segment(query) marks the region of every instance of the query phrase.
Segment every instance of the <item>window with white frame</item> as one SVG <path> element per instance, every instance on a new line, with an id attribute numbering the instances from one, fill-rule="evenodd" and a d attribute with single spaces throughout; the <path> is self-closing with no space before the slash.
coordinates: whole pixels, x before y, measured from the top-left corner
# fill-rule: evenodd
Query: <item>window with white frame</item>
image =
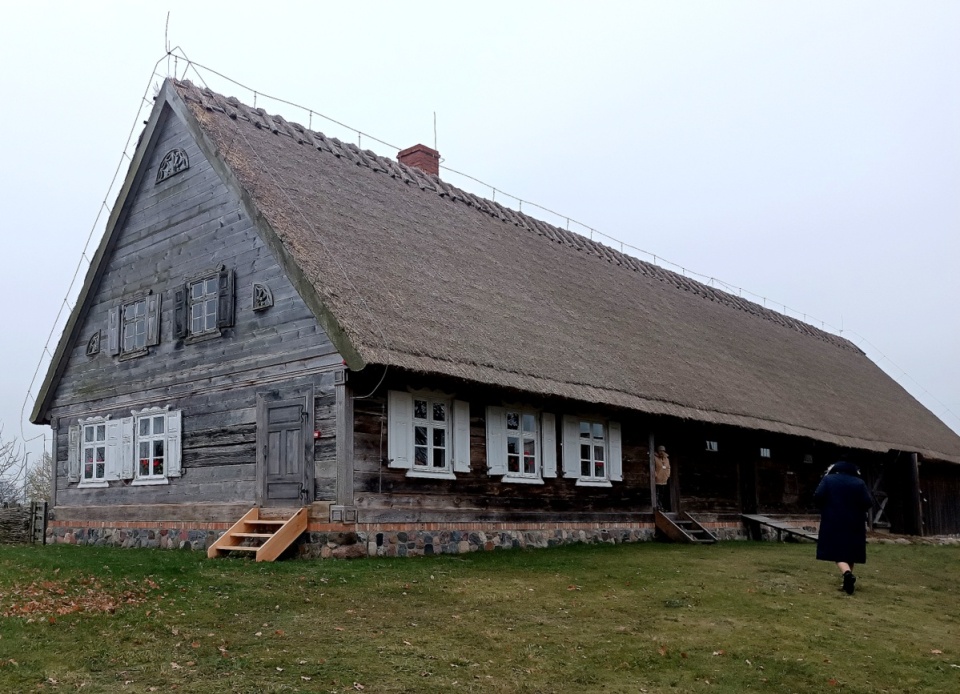
<path id="1" fill-rule="evenodd" d="M 408 476 L 444 479 L 455 479 L 455 472 L 469 472 L 469 404 L 439 393 L 388 391 L 388 455 L 390 467 L 408 469 Z"/>
<path id="2" fill-rule="evenodd" d="M 67 468 L 69 482 L 76 482 L 85 487 L 107 487 L 112 480 L 132 481 L 133 485 L 148 484 L 166 484 L 169 478 L 181 475 L 180 449 L 181 411 L 156 407 L 132 412 L 132 416 L 114 420 L 102 416 L 82 419 L 68 429 L 69 439 Z"/>
<path id="3" fill-rule="evenodd" d="M 765 458 L 769 458 L 771 457 L 771 453 L 770 448 L 760 448 L 760 457 Z"/>
<path id="4" fill-rule="evenodd" d="M 706 442 L 706 451 L 711 452 L 718 452 L 718 441 L 708 440 Z"/>
<path id="5" fill-rule="evenodd" d="M 190 334 L 201 334 L 216 331 L 217 326 L 219 295 L 217 276 L 212 276 L 188 283 L 188 297 L 190 328 Z"/>
<path id="6" fill-rule="evenodd" d="M 202 340 L 221 335 L 221 329 L 234 325 L 235 302 L 234 295 L 234 271 L 221 265 L 189 279 L 174 292 L 174 337 Z"/>
<path id="7" fill-rule="evenodd" d="M 107 335 L 108 351 L 112 356 L 129 357 L 146 354 L 149 347 L 159 344 L 160 303 L 160 295 L 151 291 L 125 299 L 121 304 L 109 310 Z"/>
<path id="8" fill-rule="evenodd" d="M 612 481 L 622 481 L 622 455 L 621 428 L 618 422 L 565 415 L 563 419 L 563 460 L 564 478 L 576 478 L 577 485 L 594 486 L 611 486 Z"/>
<path id="9" fill-rule="evenodd" d="M 165 479 L 165 446 L 166 440 L 164 415 L 148 415 L 137 418 L 137 456 L 138 462 L 136 474 L 137 479 L 144 480 Z"/>
<path id="10" fill-rule="evenodd" d="M 516 406 L 489 406 L 486 411 L 486 455 L 489 476 L 500 475 L 503 482 L 512 482 L 542 484 L 542 477 L 556 477 L 556 427 L 554 415 Z"/>
<path id="11" fill-rule="evenodd" d="M 105 423 L 88 424 L 83 426 L 83 458 L 82 482 L 101 481 L 106 481 L 106 423 Z"/>

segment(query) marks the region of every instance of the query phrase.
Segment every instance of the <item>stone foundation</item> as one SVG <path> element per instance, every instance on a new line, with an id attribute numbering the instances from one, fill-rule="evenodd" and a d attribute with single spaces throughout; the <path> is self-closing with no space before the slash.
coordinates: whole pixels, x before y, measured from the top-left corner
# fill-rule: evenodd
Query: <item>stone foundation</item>
<path id="1" fill-rule="evenodd" d="M 312 523 L 297 544 L 297 554 L 304 558 L 358 558 L 367 556 L 410 557 L 530 548 L 545 548 L 573 544 L 615 544 L 652 541 L 655 537 L 654 523 L 632 523 L 606 527 L 593 523 L 511 525 L 504 523 L 468 523 L 411 525 L 337 524 Z M 76 521 L 51 521 L 47 531 L 47 543 L 146 548 L 204 550 L 224 533 L 230 524 L 169 522 L 120 524 L 103 521 L 83 523 Z M 741 540 L 746 538 L 745 529 L 738 523 L 705 523 L 720 540 Z"/>

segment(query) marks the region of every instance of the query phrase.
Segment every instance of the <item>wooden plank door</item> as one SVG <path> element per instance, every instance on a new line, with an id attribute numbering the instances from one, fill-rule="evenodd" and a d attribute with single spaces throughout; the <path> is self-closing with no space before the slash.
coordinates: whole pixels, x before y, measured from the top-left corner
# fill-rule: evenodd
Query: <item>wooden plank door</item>
<path id="1" fill-rule="evenodd" d="M 257 397 L 257 456 L 258 504 L 262 506 L 277 506 L 300 507 L 313 501 L 313 398 L 312 389 L 302 389 L 297 391 L 259 393 Z"/>

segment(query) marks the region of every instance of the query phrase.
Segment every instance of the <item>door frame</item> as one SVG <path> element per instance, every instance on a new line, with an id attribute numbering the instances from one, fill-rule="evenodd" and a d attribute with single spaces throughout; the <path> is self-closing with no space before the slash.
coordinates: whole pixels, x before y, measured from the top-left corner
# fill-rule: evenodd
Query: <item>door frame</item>
<path id="1" fill-rule="evenodd" d="M 303 472 L 301 482 L 306 493 L 300 497 L 299 506 L 307 506 L 314 500 L 315 494 L 314 484 L 315 472 L 313 431 L 315 422 L 314 403 L 314 387 L 310 385 L 281 387 L 256 393 L 256 489 L 255 498 L 257 507 L 270 506 L 269 501 L 266 496 L 266 453 L 268 442 L 268 422 L 267 415 L 270 404 L 298 400 L 303 400 L 305 416 L 301 419 L 301 431 L 303 440 L 302 459 Z"/>

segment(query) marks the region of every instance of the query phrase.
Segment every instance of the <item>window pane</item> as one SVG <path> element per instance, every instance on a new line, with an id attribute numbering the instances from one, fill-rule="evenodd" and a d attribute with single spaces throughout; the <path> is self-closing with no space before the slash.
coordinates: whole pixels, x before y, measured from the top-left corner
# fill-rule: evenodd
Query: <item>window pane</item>
<path id="1" fill-rule="evenodd" d="M 604 466 L 604 462 L 597 462 L 595 466 L 596 470 L 596 477 L 605 477 Z"/>
<path id="2" fill-rule="evenodd" d="M 191 285 L 191 300 L 197 300 L 201 298 L 203 294 L 203 282 L 196 282 Z"/>
<path id="3" fill-rule="evenodd" d="M 585 444 L 581 444 L 580 449 L 580 456 L 581 460 L 590 460 L 590 446 Z"/>
<path id="4" fill-rule="evenodd" d="M 203 332 L 203 317 L 198 308 L 199 307 L 195 305 L 191 307 L 191 314 L 192 318 L 191 323 L 191 332 L 196 334 L 197 333 Z"/>
<path id="5" fill-rule="evenodd" d="M 158 458 L 163 458 L 164 454 L 164 441 L 162 439 L 153 441 L 153 457 Z"/>
<path id="6" fill-rule="evenodd" d="M 513 473 L 520 473 L 520 457 L 517 455 L 508 455 L 508 472 Z"/>
<path id="7" fill-rule="evenodd" d="M 445 447 L 445 436 L 446 430 L 438 428 L 433 430 L 433 445 L 436 447 Z"/>
<path id="8" fill-rule="evenodd" d="M 144 301 L 139 301 L 134 304 L 135 314 L 138 318 L 143 317 L 145 314 L 146 303 L 144 299 Z"/>
<path id="9" fill-rule="evenodd" d="M 141 458 L 139 462 L 139 476 L 148 476 L 150 468 L 149 465 L 150 462 L 148 458 Z"/>
<path id="10" fill-rule="evenodd" d="M 524 474 L 536 474 L 536 462 L 534 457 L 528 456 L 524 458 Z"/>
<path id="11" fill-rule="evenodd" d="M 427 428 L 422 426 L 416 426 L 415 429 L 415 445 L 427 445 Z"/>
<path id="12" fill-rule="evenodd" d="M 588 477 L 592 476 L 591 464 L 589 460 L 582 460 L 581 463 L 581 476 Z"/>
<path id="13" fill-rule="evenodd" d="M 534 415 L 528 414 L 523 414 L 523 430 L 526 432 L 536 432 L 536 419 Z"/>
<path id="14" fill-rule="evenodd" d="M 424 400 L 414 400 L 414 417 L 418 419 L 426 419 L 427 415 L 427 402 Z"/>
<path id="15" fill-rule="evenodd" d="M 594 459 L 597 461 L 604 461 L 604 448 L 601 446 L 594 446 Z"/>
<path id="16" fill-rule="evenodd" d="M 535 448 L 536 448 L 534 440 L 524 440 L 524 455 L 531 456 L 535 455 Z"/>
<path id="17" fill-rule="evenodd" d="M 95 474 L 97 479 L 103 479 L 105 475 L 105 464 L 101 462 L 96 464 L 96 470 Z"/>
<path id="18" fill-rule="evenodd" d="M 91 462 L 85 464 L 84 469 L 84 479 L 92 479 L 93 473 L 93 463 Z"/>
<path id="19" fill-rule="evenodd" d="M 433 467 L 438 468 L 442 468 L 446 467 L 445 456 L 445 450 L 437 448 L 433 450 Z"/>
<path id="20" fill-rule="evenodd" d="M 208 278 L 205 283 L 204 293 L 209 294 L 218 294 L 217 278 Z"/>
<path id="21" fill-rule="evenodd" d="M 426 466 L 428 457 L 426 447 L 417 446 L 415 449 L 415 465 L 420 466 Z"/>
<path id="22" fill-rule="evenodd" d="M 508 446 L 508 454 L 520 454 L 520 441 L 518 437 L 511 436 L 507 438 Z"/>
<path id="23" fill-rule="evenodd" d="M 139 458 L 144 459 L 149 458 L 150 454 L 150 441 L 144 442 L 139 442 Z"/>
<path id="24" fill-rule="evenodd" d="M 593 423 L 592 427 L 593 431 L 593 438 L 600 439 L 604 438 L 603 425 L 599 423 Z"/>
<path id="25" fill-rule="evenodd" d="M 105 441 L 106 437 L 105 429 L 105 425 L 98 425 L 96 429 L 96 441 Z"/>
<path id="26" fill-rule="evenodd" d="M 445 421 L 445 417 L 446 407 L 444 403 L 433 403 L 433 420 L 439 422 Z"/>
<path id="27" fill-rule="evenodd" d="M 150 418 L 141 418 L 139 421 L 139 432 L 140 436 L 150 436 Z"/>
<path id="28" fill-rule="evenodd" d="M 216 328 L 217 316 L 217 299 L 205 301 L 205 329 L 211 331 Z"/>
<path id="29" fill-rule="evenodd" d="M 581 421 L 580 424 L 580 436 L 590 438 L 590 423 Z"/>
<path id="30" fill-rule="evenodd" d="M 105 447 L 100 446 L 96 448 L 96 462 L 101 463 L 105 462 Z"/>
<path id="31" fill-rule="evenodd" d="M 153 435 L 159 435 L 164 433 L 164 416 L 153 417 Z"/>
<path id="32" fill-rule="evenodd" d="M 85 463 L 93 463 L 93 447 L 84 449 L 85 455 Z"/>
<path id="33" fill-rule="evenodd" d="M 94 439 L 94 427 L 88 426 L 84 428 L 84 440 L 87 442 L 92 442 Z"/>
<path id="34" fill-rule="evenodd" d="M 507 428 L 509 430 L 517 430 L 519 427 L 519 414 L 515 412 L 508 412 L 506 416 Z"/>

